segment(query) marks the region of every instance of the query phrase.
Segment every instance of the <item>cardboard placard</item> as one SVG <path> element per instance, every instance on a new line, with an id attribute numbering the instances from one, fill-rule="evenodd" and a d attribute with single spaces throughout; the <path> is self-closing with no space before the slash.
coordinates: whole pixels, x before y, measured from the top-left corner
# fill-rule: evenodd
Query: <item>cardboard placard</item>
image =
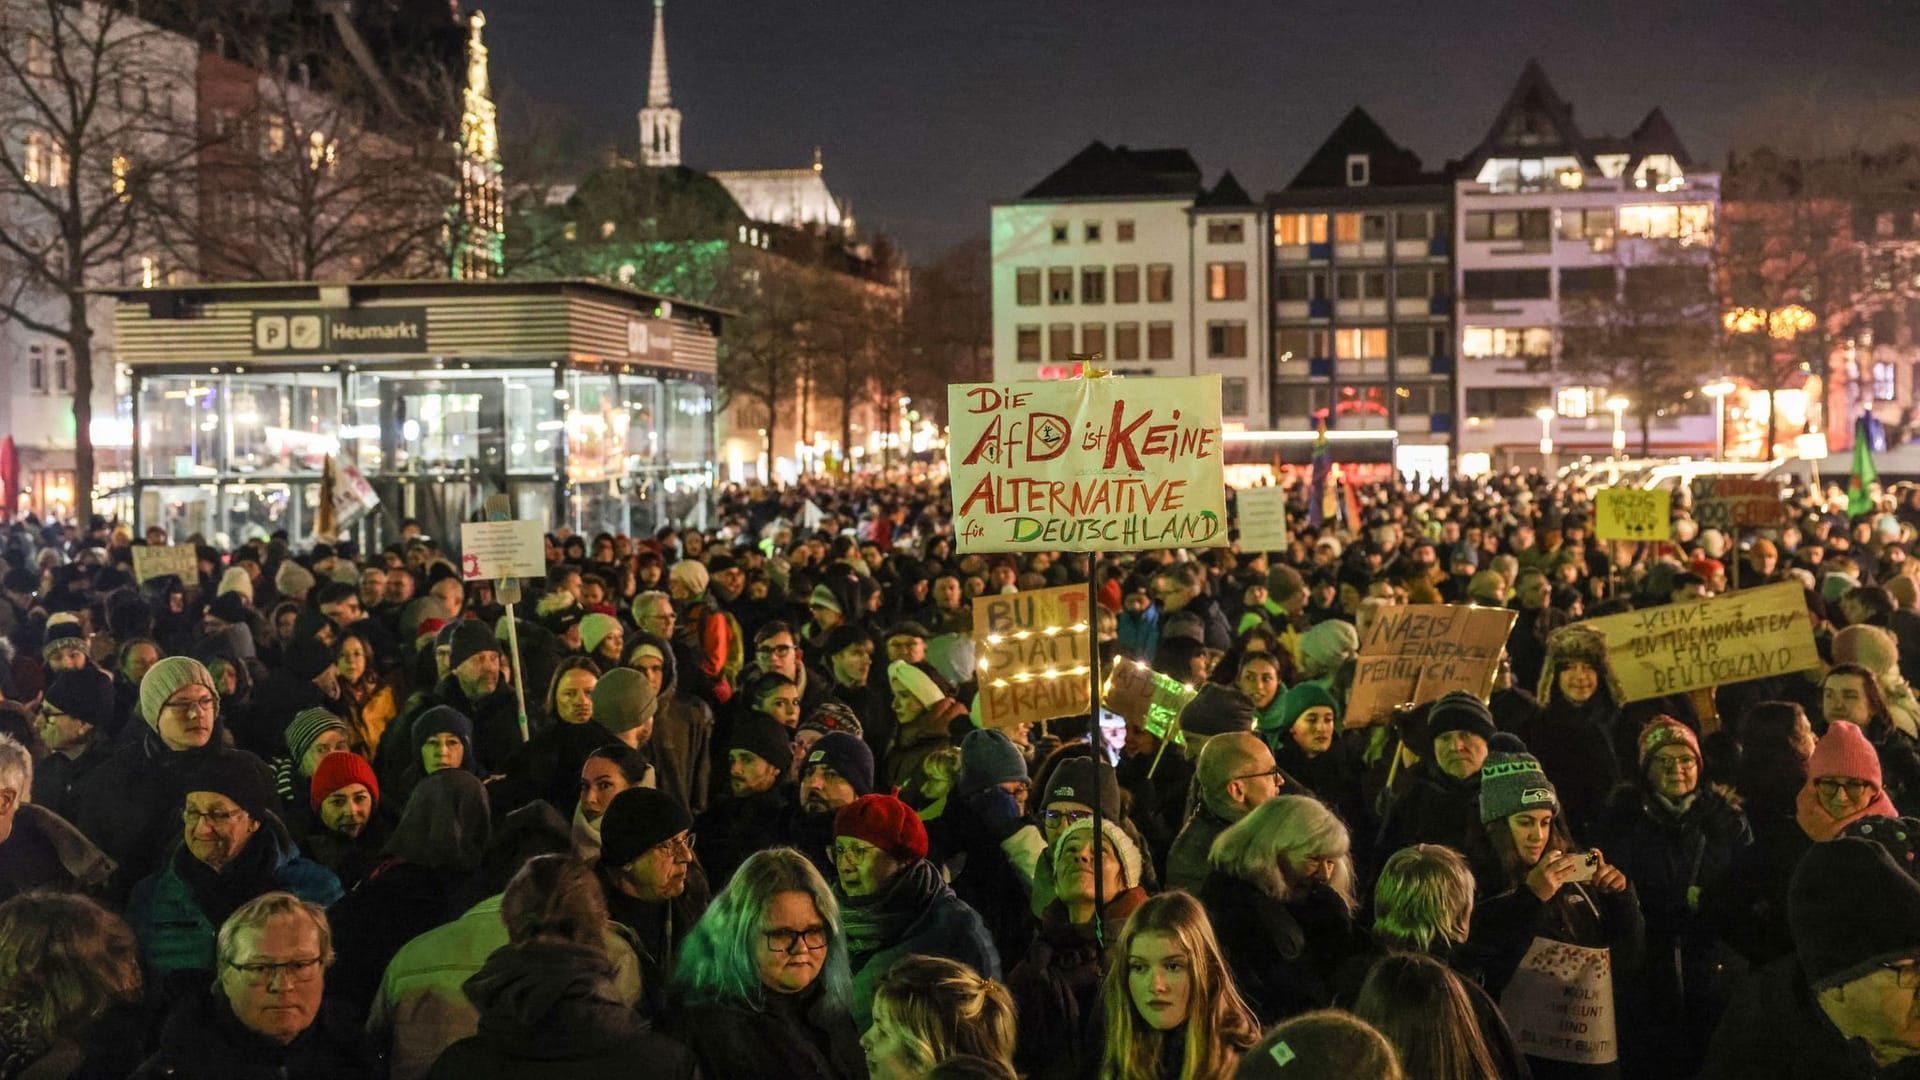
<path id="1" fill-rule="evenodd" d="M 1671 493 L 1663 489 L 1643 490 L 1607 488 L 1596 492 L 1595 499 L 1594 535 L 1598 540 L 1662 541 L 1671 539 Z"/>
<path id="2" fill-rule="evenodd" d="M 949 458 L 955 503 L 954 527 L 958 548 L 962 553 L 1034 550 L 1131 550 L 1220 546 L 1227 544 L 1219 375 L 1137 379 L 1098 378 L 950 386 Z"/>
<path id="3" fill-rule="evenodd" d="M 1236 494 L 1236 503 L 1240 550 L 1244 552 L 1283 551 L 1288 547 L 1287 500 L 1285 489 L 1275 486 L 1239 489 Z"/>
<path id="4" fill-rule="evenodd" d="M 546 572 L 543 522 L 536 520 L 510 520 L 506 521 L 466 522 L 461 525 L 462 577 L 467 581 L 543 576 Z"/>
<path id="5" fill-rule="evenodd" d="M 1362 639 L 1343 727 L 1358 728 L 1386 723 L 1399 706 L 1426 703 L 1457 689 L 1485 699 L 1491 690 L 1501 654 L 1518 613 L 1508 609 L 1460 605 L 1398 605 L 1383 609 Z"/>
<path id="6" fill-rule="evenodd" d="M 1530 1056 L 1570 1063 L 1602 1066 L 1618 1059 L 1614 992 L 1609 949 L 1580 946 L 1536 936 L 1500 997 L 1500 1009 L 1519 1048 Z"/>
<path id="7" fill-rule="evenodd" d="M 1170 730 L 1174 730 L 1181 711 L 1197 694 L 1196 690 L 1166 675 L 1152 671 L 1148 665 L 1129 659 L 1121 659 L 1110 673 L 1102 691 L 1102 704 L 1105 709 L 1121 716 L 1130 724 L 1138 724 L 1157 737 L 1165 738 Z M 1176 730 L 1174 736 L 1175 743 L 1185 744 L 1184 735 Z"/>
<path id="8" fill-rule="evenodd" d="M 1801 585 L 1787 582 L 1733 592 L 1707 600 L 1664 605 L 1584 621 L 1605 637 L 1616 701 L 1623 703 L 1813 668 L 1821 664 Z"/>
<path id="9" fill-rule="evenodd" d="M 184 584 L 191 586 L 199 583 L 197 553 L 194 545 L 170 545 L 164 546 L 136 545 L 131 548 L 135 577 L 140 584 L 157 577 L 171 575 L 178 576 Z"/>
<path id="10" fill-rule="evenodd" d="M 1074 585 L 1005 594 L 986 595 L 973 599 L 974 635 L 978 674 L 978 723 L 987 728 L 1006 728 L 1055 718 L 1087 714 L 1091 708 L 1089 599 L 1086 587 Z"/>
<path id="11" fill-rule="evenodd" d="M 1692 480 L 1693 518 L 1702 528 L 1728 529 L 1781 526 L 1789 521 L 1789 507 L 1782 497 L 1781 485 L 1774 480 L 1749 477 L 1702 477 Z"/>

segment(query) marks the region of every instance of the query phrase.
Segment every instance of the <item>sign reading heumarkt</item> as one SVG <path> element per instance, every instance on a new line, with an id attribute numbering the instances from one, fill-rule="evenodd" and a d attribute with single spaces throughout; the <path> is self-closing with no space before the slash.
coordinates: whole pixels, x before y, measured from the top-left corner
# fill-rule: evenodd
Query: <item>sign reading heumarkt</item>
<path id="1" fill-rule="evenodd" d="M 535 519 L 479 522 L 466 522 L 461 525 L 462 579 L 468 581 L 544 576 L 546 572 L 543 521 Z"/>
<path id="2" fill-rule="evenodd" d="M 252 314 L 252 354 L 265 357 L 338 353 L 351 354 L 420 354 L 428 352 L 426 337 L 427 323 L 425 307 L 390 307 L 382 308 L 304 309 L 255 310 Z"/>
<path id="3" fill-rule="evenodd" d="M 1042 550 L 1131 550 L 1221 546 L 1227 543 L 1219 375 L 1136 379 L 1100 378 L 996 384 L 955 384 L 949 388 L 949 449 L 958 549 L 963 552 Z"/>

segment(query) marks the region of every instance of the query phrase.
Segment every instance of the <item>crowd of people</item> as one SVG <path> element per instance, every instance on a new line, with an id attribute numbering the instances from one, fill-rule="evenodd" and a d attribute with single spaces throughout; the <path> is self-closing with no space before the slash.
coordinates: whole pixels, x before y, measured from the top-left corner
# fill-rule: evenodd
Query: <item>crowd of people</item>
<path id="1" fill-rule="evenodd" d="M 0 550 L 0 1078 L 692 1077 L 910 1080 L 914 1078 L 1844 1078 L 1920 1074 L 1920 821 L 1900 815 L 1920 798 L 1920 491 L 1893 488 L 1864 516 L 1813 492 L 1791 501 L 1788 525 L 1732 535 L 1696 525 L 1683 492 L 1667 542 L 1596 542 L 1589 492 L 1532 474 L 1447 486 L 1366 488 L 1357 515 L 1318 523 L 1296 491 L 1287 550 L 958 553 L 946 488 L 925 482 L 720 492 L 712 528 L 547 537 L 547 572 L 508 610 L 489 581 L 463 582 L 452 541 L 405 522 L 386 549 L 15 522 Z M 1031 725 L 982 727 L 971 600 L 1062 585 L 1090 588 L 1100 671 L 1143 664 L 1186 691 L 1173 723 L 1097 710 Z M 1595 618 L 1779 582 L 1798 585 L 1821 661 L 1808 669 L 1646 700 L 1625 700 Z M 1489 689 L 1351 715 L 1361 642 L 1382 614 L 1401 604 L 1473 604 L 1516 613 Z M 137 547 L 193 545 L 198 572 L 136 580 Z"/>

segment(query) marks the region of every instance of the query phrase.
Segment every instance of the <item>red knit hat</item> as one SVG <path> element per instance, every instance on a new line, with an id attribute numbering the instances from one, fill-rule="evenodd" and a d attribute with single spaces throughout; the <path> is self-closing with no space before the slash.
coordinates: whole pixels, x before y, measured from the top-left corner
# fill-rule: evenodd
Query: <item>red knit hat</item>
<path id="1" fill-rule="evenodd" d="M 1665 715 L 1657 715 L 1642 730 L 1638 739 L 1638 761 L 1640 769 L 1644 772 L 1651 762 L 1653 755 L 1666 746 L 1680 744 L 1689 749 L 1698 763 L 1703 760 L 1697 737 L 1692 730 L 1673 718 Z"/>
<path id="2" fill-rule="evenodd" d="M 329 795 L 347 785 L 356 783 L 365 784 L 377 805 L 380 795 L 379 786 L 374 770 L 364 758 L 350 751 L 340 750 L 324 756 L 316 768 L 310 783 L 310 805 L 316 811 Z"/>
<path id="3" fill-rule="evenodd" d="M 897 858 L 917 860 L 925 858 L 928 851 L 928 836 L 918 815 L 894 794 L 876 794 L 863 796 L 837 812 L 834 821 L 834 836 L 856 838 L 871 844 Z"/>

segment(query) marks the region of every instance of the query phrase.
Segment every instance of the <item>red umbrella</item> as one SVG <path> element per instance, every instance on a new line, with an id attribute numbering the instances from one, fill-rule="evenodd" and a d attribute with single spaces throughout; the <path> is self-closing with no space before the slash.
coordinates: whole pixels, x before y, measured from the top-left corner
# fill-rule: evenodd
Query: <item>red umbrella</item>
<path id="1" fill-rule="evenodd" d="M 0 518 L 11 521 L 17 509 L 17 497 L 19 486 L 19 465 L 14 436 L 6 435 L 0 442 L 0 500 Z"/>

